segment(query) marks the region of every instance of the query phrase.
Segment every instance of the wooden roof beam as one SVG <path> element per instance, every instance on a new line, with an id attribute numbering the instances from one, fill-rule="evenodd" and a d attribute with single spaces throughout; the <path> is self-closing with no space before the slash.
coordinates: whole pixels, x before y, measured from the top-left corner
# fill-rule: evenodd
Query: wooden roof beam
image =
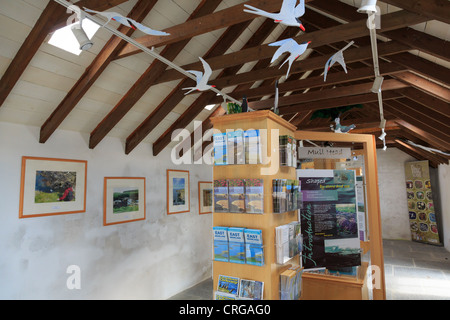
<path id="1" fill-rule="evenodd" d="M 404 98 L 396 99 L 396 102 L 406 106 L 407 107 L 412 108 L 416 110 L 420 110 L 420 112 L 425 113 L 425 114 L 441 124 L 447 126 L 445 127 L 450 127 L 450 112 L 449 114 L 445 114 L 437 112 L 433 107 L 429 107 L 412 100 L 406 96 Z"/>
<path id="2" fill-rule="evenodd" d="M 378 98 L 376 94 L 368 93 L 369 94 L 364 94 L 352 96 L 347 96 L 340 98 L 326 99 L 305 103 L 293 105 L 288 107 L 280 108 L 280 115 L 289 114 L 294 114 L 298 112 L 309 110 L 312 111 L 330 108 L 357 104 L 361 104 L 373 102 L 377 102 Z M 387 101 L 391 99 L 395 99 L 403 97 L 402 95 L 396 91 L 388 91 L 383 94 L 383 101 Z"/>
<path id="3" fill-rule="evenodd" d="M 340 25 L 336 27 L 324 29 L 317 31 L 303 34 L 293 38 L 298 42 L 312 41 L 309 47 L 313 49 L 317 47 L 351 39 L 368 36 L 369 31 L 366 25 L 367 18 L 360 20 Z M 216 57 L 206 60 L 214 71 L 231 66 L 264 59 L 271 58 L 277 49 L 266 44 L 263 45 Z M 387 31 L 405 27 L 411 24 L 415 24 L 423 22 L 423 18 L 415 14 L 404 12 L 397 12 L 388 14 L 382 16 L 382 30 Z M 380 55 L 383 55 L 383 48 L 397 49 L 397 52 L 404 52 L 411 49 L 408 46 L 395 42 L 393 43 L 381 43 L 379 47 Z M 183 78 L 176 70 L 169 70 L 159 79 L 159 83 L 166 82 Z M 186 70 L 202 68 L 201 63 L 197 62 L 183 66 Z M 296 62 L 293 66 L 292 73 L 304 71 L 296 71 L 294 67 L 305 63 L 308 59 Z M 357 54 L 356 49 L 346 50 L 346 60 L 351 61 L 349 57 L 352 50 L 356 50 L 352 54 Z M 368 50 L 367 55 L 371 55 L 367 59 L 372 59 L 371 48 L 368 46 L 363 49 Z M 320 57 L 320 66 L 316 68 L 323 68 L 327 59 L 323 63 L 323 57 Z M 393 50 L 390 54 L 394 54 L 395 50 Z M 279 76 L 279 74 L 275 74 L 273 77 Z M 360 52 L 363 48 L 359 48 Z"/>
<path id="4" fill-rule="evenodd" d="M 445 41 L 415 30 L 407 28 L 420 22 L 404 25 L 405 28 L 396 28 L 400 31 L 386 30 L 384 25 L 383 14 L 382 19 L 382 28 L 376 32 L 385 37 L 393 36 L 393 40 L 398 41 L 408 46 L 412 49 L 419 49 L 435 56 L 447 59 L 449 55 L 448 45 Z M 427 77 L 429 77 L 445 84 L 449 83 L 449 74 L 448 69 L 437 64 L 416 56 L 410 53 L 403 53 L 398 55 L 392 56 L 390 60 L 407 67 Z M 349 22 L 355 21 L 363 15 L 358 13 L 353 6 L 337 1 L 313 1 L 310 5 L 331 15 Z M 413 13 L 421 15 L 422 23 L 430 19 L 426 16 L 424 16 L 422 12 L 415 12 Z M 405 4 L 418 0 L 394 0 L 399 1 Z M 433 1 L 428 2 L 425 0 L 422 3 L 426 6 Z M 444 6 L 448 9 L 449 2 L 445 0 L 441 0 L 448 3 Z"/>
<path id="5" fill-rule="evenodd" d="M 297 90 L 302 90 L 310 88 L 319 88 L 324 86 L 343 84 L 359 80 L 373 79 L 374 75 L 373 67 L 365 67 L 361 68 L 349 70 L 347 74 L 343 71 L 328 74 L 326 83 L 322 75 L 314 77 L 297 80 L 287 81 L 278 85 L 279 92 L 280 94 Z M 246 95 L 248 99 L 257 98 L 267 96 L 269 92 L 273 91 L 273 85 L 269 85 L 235 92 L 232 92 L 237 96 L 241 96 Z M 406 71 L 406 68 L 390 63 L 381 62 L 380 67 L 380 71 L 383 76 L 400 73 Z M 213 102 L 220 103 L 220 98 L 216 98 Z M 323 69 L 317 69 L 321 71 Z"/>
<path id="6" fill-rule="evenodd" d="M 401 151 L 411 156 L 417 160 L 422 161 L 427 160 L 431 162 L 429 163 L 431 167 L 436 168 L 438 167 L 438 164 L 430 161 L 430 160 L 426 158 L 417 152 L 417 149 L 413 148 L 410 146 L 406 147 L 405 145 L 399 143 L 395 143 L 394 147 L 395 147 Z"/>
<path id="7" fill-rule="evenodd" d="M 407 89 L 401 90 L 401 93 L 410 99 L 419 103 L 443 115 L 448 117 L 450 114 L 450 107 L 449 103 L 447 103 L 433 96 L 415 88 L 409 88 Z"/>
<path id="8" fill-rule="evenodd" d="M 399 42 L 409 46 L 414 49 L 422 51 L 429 54 L 446 61 L 450 61 L 450 46 L 449 42 L 420 31 L 410 28 L 403 28 L 401 29 L 384 32 L 383 31 L 382 35 Z"/>
<path id="9" fill-rule="evenodd" d="M 164 73 L 168 66 L 162 61 L 155 59 L 152 63 L 143 73 L 137 81 L 128 91 L 125 95 L 116 105 L 97 126 L 91 133 L 89 143 L 89 148 L 94 149 L 103 139 L 128 112 L 142 97 L 147 92 L 150 87 L 154 85 L 156 79 Z M 222 1 L 219 0 L 203 0 L 187 20 L 193 20 L 208 15 L 214 11 Z M 174 60 L 191 39 L 185 39 L 178 42 L 167 45 L 162 51 L 160 55 L 170 61 Z"/>
<path id="10" fill-rule="evenodd" d="M 219 106 L 202 122 L 201 128 L 202 130 L 201 134 L 197 133 L 199 129 L 193 131 L 190 137 L 190 141 L 183 143 L 178 146 L 177 154 L 181 156 L 183 155 L 183 151 L 188 147 L 187 144 L 189 143 L 192 149 L 197 142 L 195 138 L 202 136 L 205 132 L 213 127 L 211 120 L 213 117 L 225 115 L 226 113 L 225 109 Z M 243 49 L 261 44 L 266 39 L 276 26 L 270 20 L 266 19 L 251 39 L 244 45 Z M 299 32 L 292 29 L 294 28 L 286 28 L 278 38 L 280 40 L 294 36 Z M 233 90 L 232 94 L 237 97 L 242 97 L 246 94 L 242 95 L 238 93 L 249 89 L 252 85 L 246 84 L 238 86 Z M 270 59 L 259 60 L 253 67 L 252 70 L 264 68 L 270 65 Z M 194 150 L 194 160 L 198 160 L 200 148 Z M 219 101 L 213 100 L 209 104 L 217 103 L 218 104 L 223 102 L 223 98 L 218 100 Z M 201 149 L 203 151 L 208 142 L 204 142 Z"/>
<path id="11" fill-rule="evenodd" d="M 90 65 L 61 102 L 41 127 L 40 134 L 40 143 L 45 143 L 75 107 L 78 103 L 92 86 L 109 64 L 126 44 L 125 41 L 113 35 L 108 41 Z M 127 16 L 139 22 L 146 17 L 158 0 L 139 0 Z M 130 37 L 134 31 L 134 29 L 121 25 L 118 30 Z"/>
<path id="12" fill-rule="evenodd" d="M 141 143 L 166 116 L 185 98 L 185 93 L 182 88 L 191 86 L 195 86 L 195 82 L 190 79 L 183 79 L 172 91 L 140 125 L 136 130 L 135 130 L 127 137 L 126 142 L 125 153 L 128 154 Z M 224 53 L 245 30 L 249 22 L 243 22 L 228 28 L 224 35 L 227 39 L 220 38 L 209 52 L 203 57 L 206 58 L 212 54 L 216 54 L 220 52 Z"/>
<path id="13" fill-rule="evenodd" d="M 414 117 L 418 123 L 422 123 L 430 128 L 430 132 L 435 132 L 439 136 L 444 139 L 450 142 L 450 122 L 442 123 L 433 117 L 430 113 L 427 108 L 422 107 L 417 109 L 414 105 L 409 105 L 401 103 L 397 101 L 392 100 L 388 102 L 388 105 L 395 108 L 401 112 L 402 114 L 406 114 L 410 117 Z"/>
<path id="14" fill-rule="evenodd" d="M 426 123 L 422 122 L 420 118 L 417 114 L 412 115 L 394 106 L 391 106 L 388 102 L 384 102 L 384 109 L 390 112 L 395 115 L 402 120 L 396 121 L 399 125 L 410 130 L 407 132 L 415 131 L 415 134 L 417 134 L 425 141 L 436 148 L 446 151 L 450 150 L 450 143 L 440 131 L 434 128 Z"/>
<path id="15" fill-rule="evenodd" d="M 408 149 L 412 150 L 423 157 L 436 165 L 443 164 L 448 164 L 448 160 L 441 157 L 437 154 L 432 153 L 425 150 L 421 148 L 413 146 L 399 139 L 395 139 L 394 141 L 398 144 Z"/>
<path id="16" fill-rule="evenodd" d="M 166 45 L 186 39 L 190 39 L 195 36 L 202 34 L 247 21 L 250 21 L 256 18 L 256 16 L 243 11 L 244 8 L 243 3 L 232 7 L 215 12 L 200 18 L 194 19 L 178 25 L 163 30 L 171 35 L 167 36 L 161 37 L 147 35 L 136 39 L 135 40 L 148 48 Z M 253 0 L 245 2 L 245 3 L 269 12 L 279 11 L 283 0 Z M 127 45 L 117 57 L 120 58 L 135 54 L 141 51 L 132 45 Z M 312 0 L 306 0 L 307 2 Z"/>
<path id="17" fill-rule="evenodd" d="M 445 23 L 450 24 L 450 4 L 448 0 L 381 0 L 384 2 L 404 9 L 424 16 L 429 20 L 437 20 Z"/>
<path id="18" fill-rule="evenodd" d="M 212 92 L 208 91 L 201 94 L 194 102 L 172 125 L 166 132 L 162 135 L 158 139 L 153 145 L 153 152 L 154 156 L 158 155 L 171 141 L 171 136 L 173 132 L 177 129 L 183 128 L 193 121 L 200 112 L 204 110 L 204 106 L 210 102 L 216 95 Z M 269 34 L 267 33 L 265 34 L 261 33 L 249 41 L 241 50 L 245 50 L 247 47 L 254 46 L 255 42 L 258 43 L 262 43 L 266 39 Z M 243 65 L 234 65 L 228 68 L 226 68 L 221 72 L 219 76 L 225 76 L 235 74 Z M 263 23 L 263 29 L 266 23 L 273 24 L 270 20 Z M 261 63 L 267 63 L 262 61 L 261 61 Z"/>
<path id="19" fill-rule="evenodd" d="M 447 103 L 450 103 L 450 90 L 445 87 L 428 80 L 411 72 L 401 72 L 394 75 L 395 78 L 409 84 L 413 87 L 417 89 L 435 97 Z M 450 109 L 446 111 L 448 115 L 450 113 Z"/>
<path id="20" fill-rule="evenodd" d="M 19 80 L 21 76 L 28 66 L 30 62 L 46 38 L 48 34 L 63 26 L 70 14 L 66 12 L 66 8 L 51 0 L 47 5 L 31 31 L 23 43 L 0 80 L 0 108 Z M 75 4 L 80 6 L 84 6 L 88 5 L 95 10 L 104 10 L 124 2 L 128 0 L 112 0 L 107 2 L 99 0 L 83 0 Z"/>
<path id="21" fill-rule="evenodd" d="M 267 68 L 238 74 L 226 77 L 219 78 L 213 81 L 215 85 L 222 88 L 244 83 L 252 83 L 259 80 L 278 78 L 286 74 L 286 66 L 281 69 L 276 66 Z M 309 58 L 299 61 L 293 62 L 290 72 L 290 77 L 296 74 L 314 70 L 323 70 L 326 63 L 329 58 L 328 56 L 321 56 L 319 57 Z M 372 55 L 371 46 L 352 49 L 348 49 L 346 52 L 346 62 L 349 63 L 371 59 Z M 389 42 L 387 43 L 381 43 L 379 46 L 379 55 L 384 57 L 401 52 L 407 51 L 408 47 L 399 43 Z M 331 72 L 329 77 L 334 77 Z M 350 70 L 349 74 L 353 72 Z M 327 83 L 323 83 L 322 84 L 327 85 Z"/>
<path id="22" fill-rule="evenodd" d="M 403 119 L 399 120 L 396 120 L 396 123 L 406 132 L 415 137 L 424 141 L 434 148 L 441 150 L 445 152 L 449 152 L 450 150 L 445 144 L 445 142 L 442 142 L 439 138 L 428 132 L 414 125 Z"/>
<path id="23" fill-rule="evenodd" d="M 325 97 L 328 99 L 338 98 L 356 95 L 368 94 L 374 83 L 370 82 L 369 83 L 350 85 L 321 91 L 309 92 L 308 93 L 279 97 L 278 104 L 280 108 L 280 114 L 290 114 L 286 112 L 287 106 L 295 104 L 311 102 L 321 100 Z M 383 92 L 391 90 L 395 90 L 407 87 L 409 85 L 397 80 L 391 79 L 389 80 L 384 80 L 382 88 Z M 268 99 L 253 102 L 249 102 L 249 107 L 255 110 L 268 109 L 273 107 L 274 99 Z"/>

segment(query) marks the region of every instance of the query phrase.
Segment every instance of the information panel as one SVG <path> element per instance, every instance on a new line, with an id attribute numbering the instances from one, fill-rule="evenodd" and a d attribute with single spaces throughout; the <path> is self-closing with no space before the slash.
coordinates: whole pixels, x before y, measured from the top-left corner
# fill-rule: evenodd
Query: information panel
<path id="1" fill-rule="evenodd" d="M 359 238 L 355 178 L 355 172 L 351 170 L 298 170 L 297 174 L 300 180 L 303 203 L 301 211 L 301 226 L 303 238 L 303 251 L 302 256 L 304 269 L 321 268 L 336 269 L 361 265 L 360 242 Z"/>

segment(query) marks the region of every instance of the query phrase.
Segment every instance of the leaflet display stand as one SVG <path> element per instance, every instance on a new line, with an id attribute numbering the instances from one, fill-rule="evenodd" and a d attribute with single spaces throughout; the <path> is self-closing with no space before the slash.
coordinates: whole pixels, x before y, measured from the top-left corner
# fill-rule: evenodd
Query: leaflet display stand
<path id="1" fill-rule="evenodd" d="M 217 288 L 219 274 L 264 282 L 264 300 L 280 300 L 280 274 L 291 266 L 300 263 L 297 255 L 282 266 L 276 263 L 275 240 L 275 227 L 299 220 L 297 210 L 279 214 L 273 213 L 272 184 L 272 179 L 296 179 L 296 168 L 279 166 L 279 135 L 289 135 L 298 140 L 362 143 L 365 164 L 366 194 L 370 240 L 361 247 L 370 252 L 371 265 L 377 267 L 376 283 L 373 289 L 373 300 L 385 300 L 384 266 L 378 191 L 375 138 L 371 135 L 345 134 L 318 132 L 296 131 L 296 127 L 272 112 L 265 110 L 217 117 L 210 119 L 216 129 L 222 132 L 240 129 L 245 130 L 252 129 L 267 130 L 267 140 L 261 142 L 267 146 L 267 153 L 263 158 L 263 164 L 246 164 L 214 166 L 213 179 L 264 179 L 264 214 L 258 214 L 213 212 L 213 226 L 242 227 L 262 230 L 263 236 L 265 265 L 259 266 L 218 261 L 213 261 L 213 271 L 214 289 Z M 367 282 L 371 278 L 367 271 L 369 266 L 364 262 L 359 271 L 360 275 L 355 279 L 348 280 L 344 277 L 316 274 L 303 275 L 302 299 L 365 299 L 368 295 L 366 290 Z M 357 288 L 353 293 L 345 294 L 351 286 Z"/>
<path id="2" fill-rule="evenodd" d="M 278 300 L 280 296 L 280 274 L 292 265 L 300 263 L 298 255 L 283 265 L 276 264 L 275 245 L 275 227 L 299 220 L 296 211 L 274 214 L 272 199 L 272 179 L 295 179 L 295 168 L 279 166 L 279 136 L 286 135 L 294 136 L 296 127 L 269 111 L 258 111 L 246 113 L 235 114 L 212 118 L 213 128 L 223 132 L 240 129 L 245 130 L 252 129 L 267 130 L 267 142 L 262 134 L 263 144 L 267 144 L 267 156 L 262 159 L 264 164 L 240 164 L 220 166 L 214 166 L 213 179 L 231 179 L 235 178 L 246 179 L 263 179 L 264 187 L 264 214 L 238 213 L 213 213 L 213 226 L 242 227 L 262 230 L 264 249 L 264 266 L 258 266 L 218 261 L 213 261 L 213 272 L 214 288 L 216 289 L 219 275 L 235 276 L 244 279 L 255 280 L 264 282 L 264 292 L 263 299 L 268 300 Z"/>
<path id="3" fill-rule="evenodd" d="M 303 274 L 303 284 L 302 299 L 364 299 L 371 297 L 375 300 L 385 300 L 386 296 L 383 252 L 381 222 L 379 196 L 375 136 L 371 135 L 353 134 L 340 134 L 329 132 L 318 132 L 296 131 L 295 138 L 298 140 L 306 140 L 318 142 L 324 141 L 336 143 L 354 143 L 361 144 L 363 148 L 359 151 L 364 157 L 364 174 L 366 186 L 366 201 L 367 221 L 369 232 L 369 240 L 360 244 L 364 254 L 370 255 L 370 264 L 363 263 L 356 279 L 348 279 L 345 277 L 337 281 L 335 275 L 327 275 Z M 350 288 L 355 288 L 355 285 L 357 289 L 350 292 Z M 343 290 L 346 286 L 348 290 Z M 371 286 L 368 282 L 372 282 Z"/>

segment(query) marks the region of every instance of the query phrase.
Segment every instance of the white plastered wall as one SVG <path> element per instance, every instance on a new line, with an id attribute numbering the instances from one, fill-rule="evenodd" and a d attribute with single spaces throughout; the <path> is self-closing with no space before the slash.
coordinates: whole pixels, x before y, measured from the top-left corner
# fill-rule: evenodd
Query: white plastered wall
<path id="1" fill-rule="evenodd" d="M 123 142 L 115 138 L 106 138 L 93 151 L 88 148 L 89 135 L 66 131 L 57 131 L 45 145 L 38 142 L 39 128 L 0 122 L 0 215 L 2 219 L 0 226 L 0 299 L 165 299 L 211 276 L 212 215 L 198 215 L 197 182 L 212 180 L 212 167 L 204 165 L 191 165 L 181 168 L 171 164 L 169 148 L 156 157 L 152 157 L 151 144 L 142 144 L 129 155 L 125 155 Z M 85 213 L 37 218 L 18 219 L 21 164 L 21 156 L 30 156 L 88 160 L 87 189 L 87 209 Z M 112 226 L 103 226 L 103 178 L 107 176 L 146 177 L 146 200 L 147 220 Z M 191 200 L 190 212 L 167 216 L 166 211 L 166 169 L 190 170 Z M 71 265 L 78 265 L 81 271 L 81 290 L 68 290 L 66 283 L 69 276 L 66 269 Z"/>

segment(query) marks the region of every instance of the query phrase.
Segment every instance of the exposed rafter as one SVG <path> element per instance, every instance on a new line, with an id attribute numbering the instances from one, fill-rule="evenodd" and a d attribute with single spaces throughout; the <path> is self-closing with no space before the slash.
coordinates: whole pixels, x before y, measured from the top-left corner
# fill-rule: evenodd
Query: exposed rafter
<path id="1" fill-rule="evenodd" d="M 50 1 L 37 21 L 35 25 L 10 64 L 9 67 L 3 75 L 0 81 L 0 107 L 1 107 L 34 56 L 37 52 L 44 41 L 48 34 L 63 26 L 70 14 L 66 13 L 66 9 L 53 1 Z M 99 0 L 83 0 L 78 2 L 78 5 L 83 6 L 89 5 L 93 9 L 101 11 L 118 5 L 128 0 L 112 0 L 107 2 Z"/>
<path id="2" fill-rule="evenodd" d="M 273 107 L 274 82 L 278 80 L 280 116 L 303 130 L 330 131 L 331 119 L 310 119 L 315 110 L 360 104 L 364 107 L 345 112 L 342 117 L 343 122 L 358 124 L 354 133 L 381 134 L 377 96 L 370 90 L 374 80 L 372 52 L 366 15 L 358 13 L 355 7 L 338 0 L 307 0 L 307 11 L 301 19 L 306 28 L 305 34 L 297 28 L 286 27 L 243 11 L 244 3 L 272 12 L 279 11 L 282 0 L 253 0 L 232 6 L 222 0 L 202 0 L 195 4 L 184 5 L 176 22 L 163 29 L 171 35 L 164 37 L 141 35 L 121 25 L 118 30 L 130 38 L 136 34 L 135 39 L 124 41 L 115 35 L 110 38 L 90 64 L 86 63 L 84 73 L 62 99 L 58 95 L 56 106 L 47 101 L 45 106 L 50 112 L 39 110 L 42 123 L 39 142 L 45 143 L 57 129 L 63 129 L 83 112 L 88 112 L 83 99 L 89 92 L 89 100 L 104 80 L 101 76 L 113 61 L 122 67 L 139 58 L 136 54 L 142 51 L 130 43 L 139 43 L 148 54 L 153 55 L 147 48 L 161 47 L 161 60 L 153 60 L 147 70 L 142 70 L 136 82 L 110 99 L 101 113 L 106 115 L 90 128 L 89 148 L 95 148 L 106 136 L 120 133 L 125 141 L 125 153 L 129 154 L 164 122 L 168 129 L 158 137 L 154 135 L 153 152 L 156 156 L 169 145 L 174 131 L 191 125 L 193 120 L 204 119 L 200 136 L 211 127 L 210 117 L 225 115 L 225 110 L 219 106 L 224 100 L 213 91 L 200 93 L 188 107 L 180 108 L 185 96 L 182 88 L 190 86 L 194 78 L 184 70 L 201 70 L 202 66 L 196 55 L 181 67 L 168 67 L 184 49 L 188 51 L 194 37 L 201 46 L 203 37 L 215 36 L 214 40 L 209 39 L 203 57 L 216 72 L 209 82 L 224 91 L 233 100 L 247 96 L 251 109 L 269 109 Z M 413 145 L 405 144 L 406 140 L 448 152 L 450 148 L 450 73 L 448 67 L 450 60 L 448 40 L 429 29 L 444 23 L 449 24 L 450 1 L 444 0 L 379 0 L 402 9 L 383 12 L 377 42 L 381 73 L 385 79 L 383 85 L 383 101 L 387 123 L 388 145 L 396 147 L 421 159 L 428 159 L 433 166 L 448 162 L 445 156 L 438 156 L 419 150 Z M 64 24 L 68 16 L 64 7 L 51 0 L 4 73 L 0 85 L 0 105 L 8 105 L 0 110 L 0 119 L 13 108 L 6 100 L 26 70 L 35 73 L 36 66 L 27 70 L 31 60 L 40 49 L 48 34 Z M 312 41 L 306 54 L 292 65 L 289 79 L 285 79 L 286 67 L 278 68 L 282 59 L 271 64 L 270 61 L 276 49 L 268 43 L 291 37 L 298 42 Z M 127 119 L 136 116 L 132 109 L 151 88 L 163 84 L 170 87 L 169 94 L 154 101 L 155 108 L 143 115 L 141 122 Z M 132 19 L 141 21 L 167 7 L 165 0 L 138 0 L 129 14 Z M 323 79 L 324 65 L 331 55 L 353 40 L 354 44 L 345 51 L 348 74 L 337 63 L 329 72 L 325 83 Z M 81 0 L 76 5 L 104 11 L 127 0 Z M 216 104 L 216 109 L 205 119 L 205 104 Z M 419 31 L 420 24 L 432 20 L 440 21 L 428 24 L 424 31 Z M 13 91 L 12 100 L 16 106 L 19 96 Z M 202 150 L 209 142 L 195 144 Z M 193 132 L 188 146 L 194 146 Z M 86 62 L 81 55 L 78 63 Z M 257 28 L 249 26 L 256 21 Z M 52 52 L 50 56 L 60 59 Z"/>
<path id="3" fill-rule="evenodd" d="M 45 143 L 83 97 L 108 66 L 111 61 L 115 58 L 120 50 L 125 46 L 126 42 L 116 36 L 112 36 L 91 64 L 72 88 L 55 110 L 41 127 L 40 138 L 40 143 Z M 128 16 L 133 19 L 140 22 L 146 17 L 158 0 L 140 0 L 131 11 Z M 118 30 L 130 37 L 134 30 L 125 26 L 120 26 Z"/>

